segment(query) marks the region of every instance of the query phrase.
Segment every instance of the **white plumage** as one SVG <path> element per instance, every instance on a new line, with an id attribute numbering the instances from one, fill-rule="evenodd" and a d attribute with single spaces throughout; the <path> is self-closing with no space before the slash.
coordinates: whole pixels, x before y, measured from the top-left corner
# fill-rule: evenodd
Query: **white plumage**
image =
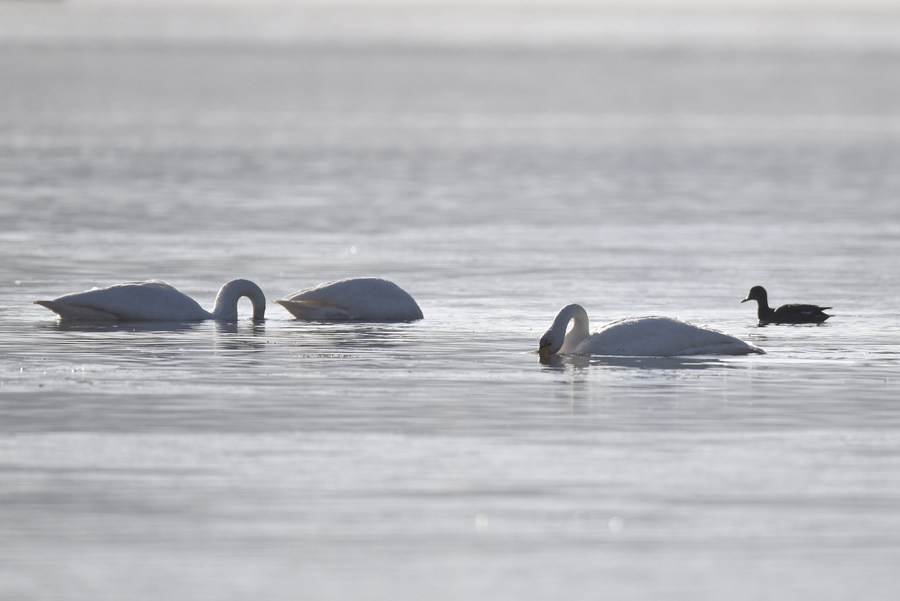
<path id="1" fill-rule="evenodd" d="M 314 287 L 300 291 L 284 299 L 275 301 L 283 306 L 298 319 L 314 321 L 345 321 L 349 320 L 386 322 L 411 321 L 422 319 L 423 313 L 413 298 L 393 282 L 378 278 L 350 278 L 320 284 Z"/>
<path id="2" fill-rule="evenodd" d="M 627 318 L 609 323 L 596 333 L 590 334 L 588 317 L 584 308 L 577 304 L 569 304 L 561 310 L 551 326 L 540 340 L 539 350 L 542 357 L 554 354 L 582 354 L 628 356 L 738 355 L 755 353 L 764 354 L 762 349 L 729 335 L 712 329 L 700 327 L 678 319 L 658 316 Z M 569 322 L 575 320 L 571 331 L 566 332 Z"/>
<path id="3" fill-rule="evenodd" d="M 265 298 L 260 288 L 250 280 L 237 279 L 226 283 L 218 292 L 212 313 L 204 310 L 196 301 L 165 282 L 155 280 L 117 284 L 106 288 L 94 288 L 87 291 L 65 295 L 51 301 L 40 300 L 34 302 L 57 313 L 62 321 L 197 321 L 209 319 L 232 321 L 237 319 L 237 303 L 240 297 L 248 297 L 253 305 L 253 318 L 259 320 L 264 318 L 265 308 Z"/>

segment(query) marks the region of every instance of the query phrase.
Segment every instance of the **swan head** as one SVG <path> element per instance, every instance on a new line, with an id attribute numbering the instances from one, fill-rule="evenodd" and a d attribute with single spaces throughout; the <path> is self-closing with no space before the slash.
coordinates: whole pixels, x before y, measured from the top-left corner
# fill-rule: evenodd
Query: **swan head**
<path id="1" fill-rule="evenodd" d="M 549 356 L 557 353 L 561 347 L 561 344 L 556 343 L 551 337 L 546 334 L 540 338 L 540 340 L 538 352 L 541 359 L 547 359 Z"/>
<path id="2" fill-rule="evenodd" d="M 245 297 L 249 298 L 253 307 L 253 319 L 259 321 L 264 320 L 266 305 L 265 297 L 261 289 L 254 282 L 244 279 L 235 279 L 223 285 L 216 296 L 214 309 L 212 315 L 216 320 L 225 321 L 236 321 L 238 316 L 237 311 L 237 304 L 240 298 Z"/>
<path id="3" fill-rule="evenodd" d="M 580 305 L 572 303 L 561 309 L 551 325 L 540 339 L 538 350 L 541 358 L 545 359 L 562 351 L 568 339 L 571 348 L 588 335 L 588 318 L 585 310 Z M 574 318 L 575 322 L 571 332 L 567 334 L 568 325 Z"/>
<path id="4" fill-rule="evenodd" d="M 755 300 L 760 303 L 767 304 L 767 293 L 764 287 L 758 285 L 752 287 L 749 292 L 746 298 L 741 301 L 741 303 L 746 302 L 751 300 Z"/>

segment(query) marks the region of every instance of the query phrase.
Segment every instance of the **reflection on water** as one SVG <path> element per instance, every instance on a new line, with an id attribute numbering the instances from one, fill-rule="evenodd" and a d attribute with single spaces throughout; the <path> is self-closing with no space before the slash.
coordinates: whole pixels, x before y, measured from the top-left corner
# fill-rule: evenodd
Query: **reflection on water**
<path id="1" fill-rule="evenodd" d="M 265 320 L 245 320 L 236 322 L 214 322 L 214 330 L 213 337 L 215 350 L 218 354 L 227 353 L 233 355 L 233 366 L 248 365 L 256 365 L 265 360 L 264 353 L 267 345 Z"/>
<path id="2" fill-rule="evenodd" d="M 64 332 L 118 333 L 157 332 L 176 332 L 196 329 L 202 322 L 195 321 L 181 322 L 139 321 L 130 322 L 126 321 L 104 322 L 58 321 L 41 326 L 46 329 Z"/>
<path id="3" fill-rule="evenodd" d="M 386 351 L 403 347 L 416 339 L 416 335 L 422 331 L 419 323 L 399 323 L 387 324 L 352 322 L 330 323 L 296 322 L 287 330 L 296 332 L 298 345 L 324 345 L 347 351 Z"/>
<path id="4" fill-rule="evenodd" d="M 601 366 L 618 367 L 648 370 L 694 370 L 707 369 L 713 367 L 729 367 L 734 359 L 727 361 L 712 357 L 642 357 L 586 355 L 569 354 L 565 355 L 550 355 L 545 358 L 540 358 L 541 364 L 552 369 L 563 369 L 569 367 L 585 369 L 591 366 Z"/>

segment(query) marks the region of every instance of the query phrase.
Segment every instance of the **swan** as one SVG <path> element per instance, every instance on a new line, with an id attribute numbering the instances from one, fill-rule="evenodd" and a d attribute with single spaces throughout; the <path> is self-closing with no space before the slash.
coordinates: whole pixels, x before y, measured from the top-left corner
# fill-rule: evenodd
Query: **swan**
<path id="1" fill-rule="evenodd" d="M 758 306 L 758 325 L 763 326 L 770 323 L 779 324 L 821 323 L 832 316 L 823 312 L 832 308 L 809 304 L 786 304 L 773 309 L 768 306 L 767 292 L 763 286 L 752 286 L 747 296 L 741 303 L 756 299 Z"/>
<path id="2" fill-rule="evenodd" d="M 423 318 L 422 311 L 412 297 L 395 283 L 379 278 L 365 277 L 363 278 L 351 278 L 322 283 L 275 302 L 281 305 L 298 319 L 314 321 L 379 321 L 383 322 L 419 320 Z"/>
<path id="3" fill-rule="evenodd" d="M 589 320 L 586 310 L 578 304 L 569 304 L 561 309 L 551 326 L 540 339 L 539 350 L 542 360 L 554 354 L 588 354 L 622 356 L 656 356 L 764 354 L 763 350 L 732 336 L 710 329 L 699 327 L 675 318 L 653 316 L 627 318 L 611 322 L 592 335 L 589 330 Z M 571 331 L 566 332 L 569 322 L 575 320 Z"/>
<path id="4" fill-rule="evenodd" d="M 237 302 L 242 297 L 249 297 L 253 306 L 253 320 L 263 320 L 265 312 L 265 297 L 260 288 L 253 282 L 243 279 L 235 279 L 223 285 L 217 294 L 213 311 L 208 313 L 196 301 L 165 282 L 156 280 L 122 283 L 103 288 L 95 288 L 82 292 L 68 294 L 52 300 L 39 300 L 34 302 L 57 313 L 62 321 L 87 321 L 98 322 L 121 321 L 197 321 L 211 319 L 222 321 L 235 321 L 237 317 Z"/>

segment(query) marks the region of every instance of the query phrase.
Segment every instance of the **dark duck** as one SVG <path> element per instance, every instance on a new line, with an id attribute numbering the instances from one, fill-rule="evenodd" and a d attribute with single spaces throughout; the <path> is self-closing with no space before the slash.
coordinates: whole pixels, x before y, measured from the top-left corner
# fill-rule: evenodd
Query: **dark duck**
<path id="1" fill-rule="evenodd" d="M 754 300 L 758 303 L 758 322 L 760 326 L 768 324 L 786 324 L 821 323 L 831 317 L 823 311 L 831 308 L 808 304 L 788 304 L 775 308 L 769 308 L 766 290 L 761 286 L 754 286 L 750 290 L 746 298 L 741 301 L 742 303 L 747 301 Z"/>

